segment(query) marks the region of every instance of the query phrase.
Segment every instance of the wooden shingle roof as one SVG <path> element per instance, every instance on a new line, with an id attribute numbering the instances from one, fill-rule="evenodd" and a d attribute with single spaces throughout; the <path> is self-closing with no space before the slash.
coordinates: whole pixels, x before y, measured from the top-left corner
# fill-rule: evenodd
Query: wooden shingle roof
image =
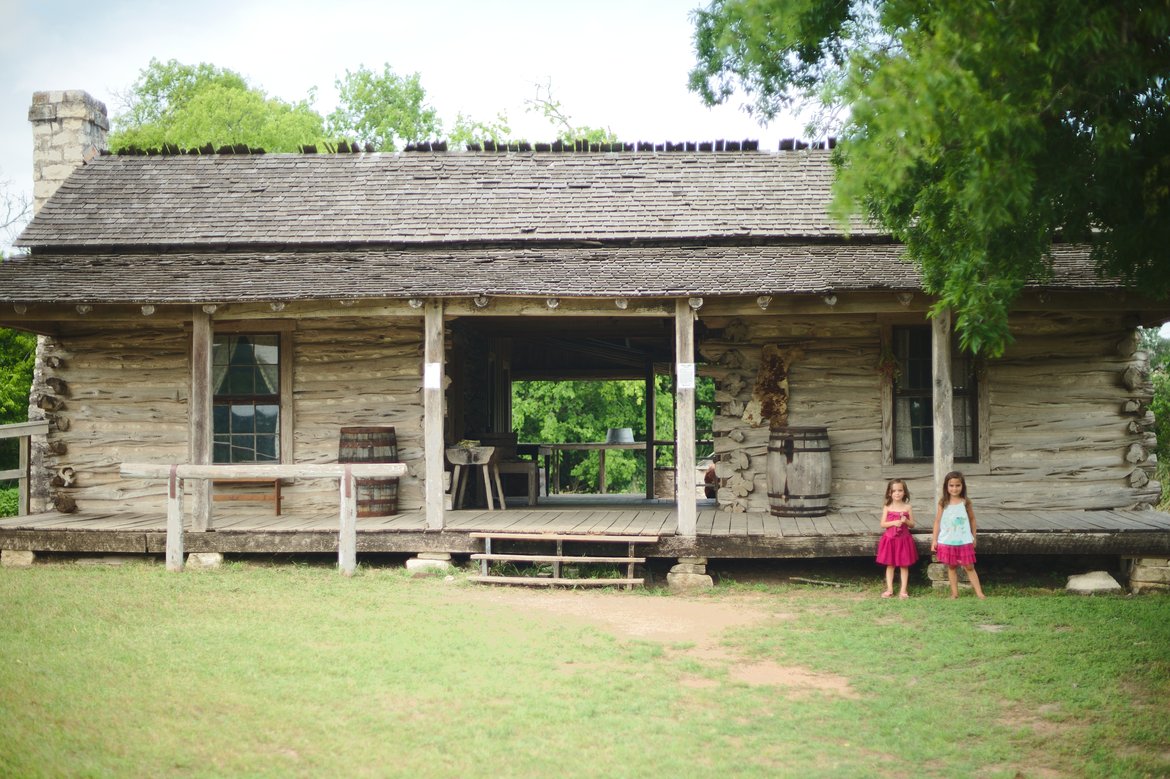
<path id="1" fill-rule="evenodd" d="M 406 244 L 503 241 L 626 240 L 840 236 L 844 230 L 826 214 L 833 171 L 827 150 L 794 152 L 557 154 L 549 153 L 467 153 L 102 157 L 76 171 L 44 206 L 16 244 L 29 248 L 122 246 L 303 245 L 379 243 Z M 855 234 L 873 234 L 860 222 L 852 227 Z"/>
<path id="2" fill-rule="evenodd" d="M 918 269 L 902 259 L 902 246 L 857 221 L 847 231 L 827 214 L 833 170 L 827 151 L 792 152 L 542 153 L 452 153 L 102 157 L 76 170 L 41 209 L 17 243 L 32 253 L 0 264 L 0 302 L 179 303 L 492 295 L 499 296 L 640 297 L 812 294 L 834 290 L 919 289 Z M 1055 288 L 1098 287 L 1087 247 L 1067 246 L 1055 250 Z"/>

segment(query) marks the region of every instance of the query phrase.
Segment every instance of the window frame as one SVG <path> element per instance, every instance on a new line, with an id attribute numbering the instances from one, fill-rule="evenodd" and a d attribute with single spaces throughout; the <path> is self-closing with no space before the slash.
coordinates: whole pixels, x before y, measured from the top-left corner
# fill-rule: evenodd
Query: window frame
<path id="1" fill-rule="evenodd" d="M 276 438 L 277 459 L 272 461 L 264 460 L 254 461 L 277 463 L 292 462 L 293 419 L 292 414 L 292 332 L 296 324 L 285 321 L 267 321 L 260 320 L 252 322 L 215 322 L 212 337 L 212 349 L 216 340 L 222 337 L 255 336 L 276 336 L 278 348 L 278 392 L 275 397 L 278 410 L 278 428 Z M 213 385 L 211 389 L 212 418 L 208 426 L 211 439 L 210 453 L 212 462 L 220 462 L 215 459 L 215 407 L 221 398 L 246 397 L 242 396 L 217 394 Z"/>
<path id="2" fill-rule="evenodd" d="M 966 471 L 976 473 L 990 468 L 989 386 L 986 365 L 981 358 L 971 357 L 970 379 L 973 387 L 965 394 L 972 407 L 970 416 L 972 451 L 969 456 L 955 457 L 955 463 L 963 463 Z M 882 466 L 892 468 L 896 466 L 904 474 L 906 469 L 927 468 L 933 463 L 933 458 L 897 458 L 897 406 L 899 395 L 894 377 L 890 371 L 881 371 L 882 449 Z M 896 354 L 895 331 L 904 328 L 924 328 L 929 332 L 933 343 L 933 327 L 928 323 L 924 324 L 921 317 L 893 317 L 881 323 L 880 355 Z M 957 344 L 952 341 L 952 355 L 958 350 Z"/>

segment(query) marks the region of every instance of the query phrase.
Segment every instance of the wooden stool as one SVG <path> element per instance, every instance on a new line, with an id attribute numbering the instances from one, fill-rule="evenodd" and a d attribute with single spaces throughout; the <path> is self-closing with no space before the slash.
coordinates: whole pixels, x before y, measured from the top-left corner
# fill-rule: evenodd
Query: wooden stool
<path id="1" fill-rule="evenodd" d="M 470 468 L 479 465 L 482 469 L 488 511 L 494 511 L 493 490 L 502 510 L 506 508 L 499 468 L 495 461 L 496 447 L 453 447 L 446 450 L 447 459 L 454 465 L 451 487 L 453 497 L 452 508 L 457 509 L 462 505 L 467 482 L 470 475 Z"/>

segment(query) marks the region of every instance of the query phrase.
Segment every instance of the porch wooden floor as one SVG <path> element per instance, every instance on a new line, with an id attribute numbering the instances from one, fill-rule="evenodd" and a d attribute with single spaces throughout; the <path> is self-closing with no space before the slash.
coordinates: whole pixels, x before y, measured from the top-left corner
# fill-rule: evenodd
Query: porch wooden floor
<path id="1" fill-rule="evenodd" d="M 716 510 L 712 502 L 700 505 L 695 538 L 677 536 L 677 511 L 672 502 L 640 500 L 630 496 L 555 496 L 541 499 L 539 507 L 511 506 L 505 511 L 472 509 L 447 512 L 447 526 L 441 531 L 428 531 L 422 511 L 358 519 L 358 553 L 475 552 L 481 544 L 468 536 L 474 531 L 652 535 L 661 539 L 640 549 L 649 557 L 705 556 L 712 558 L 787 558 L 873 556 L 879 535 L 875 512 L 840 512 L 812 519 L 780 518 L 765 514 L 734 514 Z M 1170 556 L 1170 514 L 1148 511 L 983 511 L 978 512 L 980 554 L 1088 554 Z M 0 519 L 0 549 L 87 553 L 162 553 L 165 548 L 165 515 L 154 513 L 104 515 L 50 513 Z M 185 534 L 186 551 L 215 551 L 227 553 L 329 553 L 337 550 L 338 519 L 336 515 L 265 515 L 264 510 L 217 510 L 214 532 Z M 929 552 L 930 518 L 920 518 L 914 536 L 922 554 Z"/>

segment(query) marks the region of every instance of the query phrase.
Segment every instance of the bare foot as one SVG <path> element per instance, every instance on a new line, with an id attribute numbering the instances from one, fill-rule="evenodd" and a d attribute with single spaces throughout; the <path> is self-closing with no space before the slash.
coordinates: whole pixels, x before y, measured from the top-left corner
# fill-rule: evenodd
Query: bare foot
<path id="1" fill-rule="evenodd" d="M 904 592 L 903 592 L 899 594 L 899 598 L 902 599 L 907 599 L 910 597 L 908 593 Z"/>
<path id="2" fill-rule="evenodd" d="M 886 591 L 882 592 L 881 597 L 884 598 L 888 598 L 892 597 L 893 593 L 891 589 Z"/>

